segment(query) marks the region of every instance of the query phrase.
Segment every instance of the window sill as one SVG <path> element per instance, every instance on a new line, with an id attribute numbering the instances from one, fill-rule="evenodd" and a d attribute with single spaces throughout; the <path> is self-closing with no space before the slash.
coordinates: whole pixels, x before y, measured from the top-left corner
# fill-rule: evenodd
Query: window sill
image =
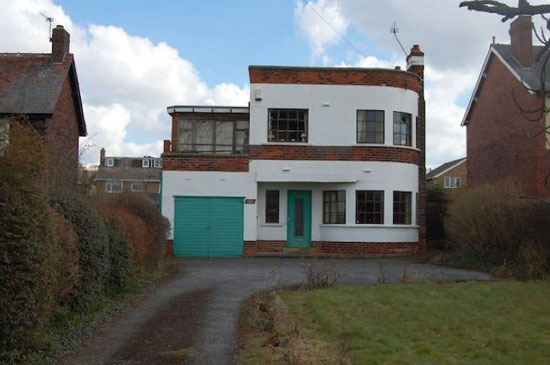
<path id="1" fill-rule="evenodd" d="M 298 145 L 307 146 L 312 144 L 308 142 L 264 142 L 266 143 L 262 143 L 262 145 L 284 145 L 282 146 L 291 145 Z"/>
<path id="2" fill-rule="evenodd" d="M 261 223 L 260 226 L 265 227 L 283 227 L 283 224 L 281 223 Z"/>
<path id="3" fill-rule="evenodd" d="M 353 146 L 360 147 L 374 147 L 393 148 L 397 148 L 408 149 L 418 151 L 420 151 L 420 149 L 416 148 L 417 147 L 398 145 L 379 144 L 371 143 L 357 143 Z"/>
<path id="4" fill-rule="evenodd" d="M 321 224 L 320 227 L 324 227 L 331 228 L 329 227 L 351 228 L 406 228 L 417 229 L 420 227 L 417 225 L 395 225 L 373 224 Z"/>

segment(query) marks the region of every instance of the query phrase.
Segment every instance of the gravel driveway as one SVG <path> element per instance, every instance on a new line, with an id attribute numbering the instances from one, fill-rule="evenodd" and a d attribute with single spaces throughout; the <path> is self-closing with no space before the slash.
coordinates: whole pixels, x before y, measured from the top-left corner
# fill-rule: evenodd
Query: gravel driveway
<path id="1" fill-rule="evenodd" d="M 156 289 L 143 303 L 103 331 L 76 357 L 69 360 L 70 364 L 127 364 L 182 363 L 184 359 L 197 364 L 231 364 L 237 343 L 239 310 L 243 301 L 256 292 L 279 286 L 298 284 L 304 280 L 304 269 L 310 261 L 306 259 L 176 259 L 176 264 L 181 266 L 180 274 L 173 280 Z M 441 281 L 491 280 L 488 274 L 417 263 L 406 259 L 364 259 L 360 260 L 336 260 L 335 263 L 342 275 L 341 282 L 353 284 L 366 283 L 376 283 L 380 281 L 398 281 L 405 276 L 408 280 Z"/>

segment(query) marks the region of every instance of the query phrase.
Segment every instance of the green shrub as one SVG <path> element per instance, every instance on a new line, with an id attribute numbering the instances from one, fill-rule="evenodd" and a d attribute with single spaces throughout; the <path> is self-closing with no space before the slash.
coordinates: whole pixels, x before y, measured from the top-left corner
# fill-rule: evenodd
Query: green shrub
<path id="1" fill-rule="evenodd" d="M 78 237 L 78 246 L 79 258 L 78 262 L 79 274 L 72 306 L 77 309 L 85 309 L 102 298 L 105 292 L 107 279 L 110 270 L 109 245 L 108 231 L 103 218 L 91 203 L 87 197 L 77 194 L 68 194 L 54 198 L 52 202 L 54 209 L 64 216 L 64 218 L 72 224 L 73 229 Z"/>
<path id="2" fill-rule="evenodd" d="M 143 194 L 127 193 L 101 199 L 100 204 L 102 211 L 108 212 L 119 211 L 122 219 L 123 229 L 133 240 L 135 251 L 138 255 L 138 258 L 145 257 L 146 259 L 144 263 L 147 269 L 151 270 L 155 270 L 164 256 L 166 240 L 170 227 L 168 220 L 161 215 L 155 203 L 154 203 Z M 134 225 L 139 225 L 141 222 L 145 222 L 144 228 L 148 231 L 141 236 L 151 236 L 152 242 L 146 242 L 139 237 L 132 233 L 135 229 Z M 125 214 L 121 210 L 125 211 L 131 215 Z M 131 216 L 137 217 L 137 219 L 131 219 Z"/>
<path id="3" fill-rule="evenodd" d="M 106 226 L 108 231 L 109 243 L 109 271 L 106 284 L 107 292 L 111 294 L 116 294 L 126 287 L 135 273 L 135 262 L 133 252 L 133 248 L 127 235 L 122 230 L 120 219 L 116 217 L 106 217 Z"/>
<path id="4" fill-rule="evenodd" d="M 433 248 L 440 247 L 443 239 L 445 238 L 445 218 L 447 214 L 449 201 L 446 190 L 436 185 L 426 186 L 425 194 L 426 198 L 426 234 L 428 245 Z"/>
<path id="5" fill-rule="evenodd" d="M 550 204 L 532 200 L 521 199 L 515 195 L 515 190 L 506 185 L 486 186 L 467 190 L 455 198 L 449 208 L 446 224 L 448 235 L 448 241 L 452 248 L 454 259 L 470 263 L 479 264 L 491 267 L 500 267 L 514 273 L 520 273 L 535 276 L 548 272 L 550 261 L 550 237 L 547 233 L 547 229 L 550 225 Z"/>
<path id="6" fill-rule="evenodd" d="M 40 165 L 43 155 L 41 139 L 35 132 L 15 124 L 10 131 L 10 146 L 7 154 L 0 158 L 0 341 L 0 364 L 19 361 L 24 349 L 33 345 L 43 324 L 51 315 L 54 305 L 54 288 L 55 274 L 52 264 L 54 260 L 54 224 L 52 211 L 47 202 L 47 197 L 36 182 L 40 175 Z"/>

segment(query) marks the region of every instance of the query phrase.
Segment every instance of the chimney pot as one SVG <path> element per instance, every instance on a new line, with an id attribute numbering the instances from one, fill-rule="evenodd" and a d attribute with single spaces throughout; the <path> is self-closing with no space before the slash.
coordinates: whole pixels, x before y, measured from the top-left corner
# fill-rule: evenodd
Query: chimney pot
<path id="1" fill-rule="evenodd" d="M 511 50 L 512 54 L 522 67 L 529 68 L 534 65 L 534 61 L 532 47 L 532 29 L 533 25 L 531 16 L 520 16 L 511 23 L 509 32 L 511 40 Z"/>
<path id="2" fill-rule="evenodd" d="M 62 25 L 57 25 L 52 32 L 52 62 L 62 63 L 67 53 L 69 53 L 70 43 L 70 36 L 68 32 L 67 32 Z"/>

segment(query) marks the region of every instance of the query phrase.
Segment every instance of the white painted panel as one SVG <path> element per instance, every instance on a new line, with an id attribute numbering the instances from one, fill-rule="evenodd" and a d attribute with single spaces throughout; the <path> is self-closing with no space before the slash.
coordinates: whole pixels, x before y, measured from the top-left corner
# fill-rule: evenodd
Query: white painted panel
<path id="1" fill-rule="evenodd" d="M 162 188 L 162 214 L 168 218 L 172 227 L 174 222 L 174 196 L 209 196 L 232 197 L 243 197 L 247 199 L 256 199 L 256 188 L 257 186 L 252 174 L 248 173 L 224 172 L 163 171 Z M 256 241 L 256 215 L 257 209 L 256 204 L 244 204 L 244 241 Z M 173 239 L 173 232 L 170 233 L 169 239 Z"/>
<path id="2" fill-rule="evenodd" d="M 257 88 L 261 88 L 263 96 L 261 101 L 255 100 L 251 94 L 250 110 L 250 144 L 255 145 L 267 143 L 268 125 L 268 108 L 303 108 L 309 110 L 308 144 L 315 145 L 345 146 L 356 145 L 356 112 L 360 109 L 385 110 L 385 145 L 393 145 L 393 111 L 412 113 L 413 129 L 413 148 L 415 144 L 415 121 L 418 114 L 418 94 L 414 91 L 391 87 L 379 86 L 335 85 L 300 85 L 278 84 L 252 84 L 251 93 Z"/>
<path id="3" fill-rule="evenodd" d="M 416 165 L 400 163 L 375 162 L 327 161 L 258 161 L 251 161 L 250 167 L 251 171 L 259 175 L 262 171 L 280 171 L 292 180 L 292 171 L 314 171 L 319 169 L 358 180 L 357 182 L 339 183 L 258 182 L 258 240 L 286 240 L 287 220 L 287 190 L 310 190 L 312 194 L 312 241 L 354 242 L 418 242 L 418 228 L 414 226 L 393 226 L 393 191 L 410 191 L 412 195 L 412 221 L 416 223 L 416 194 L 418 190 L 418 169 Z M 384 190 L 384 225 L 367 226 L 355 224 L 355 190 Z M 324 225 L 322 221 L 322 192 L 326 190 L 346 190 L 346 225 Z M 265 224 L 265 191 L 271 189 L 280 190 L 280 225 Z M 290 167 L 290 171 L 283 171 L 283 167 Z"/>

